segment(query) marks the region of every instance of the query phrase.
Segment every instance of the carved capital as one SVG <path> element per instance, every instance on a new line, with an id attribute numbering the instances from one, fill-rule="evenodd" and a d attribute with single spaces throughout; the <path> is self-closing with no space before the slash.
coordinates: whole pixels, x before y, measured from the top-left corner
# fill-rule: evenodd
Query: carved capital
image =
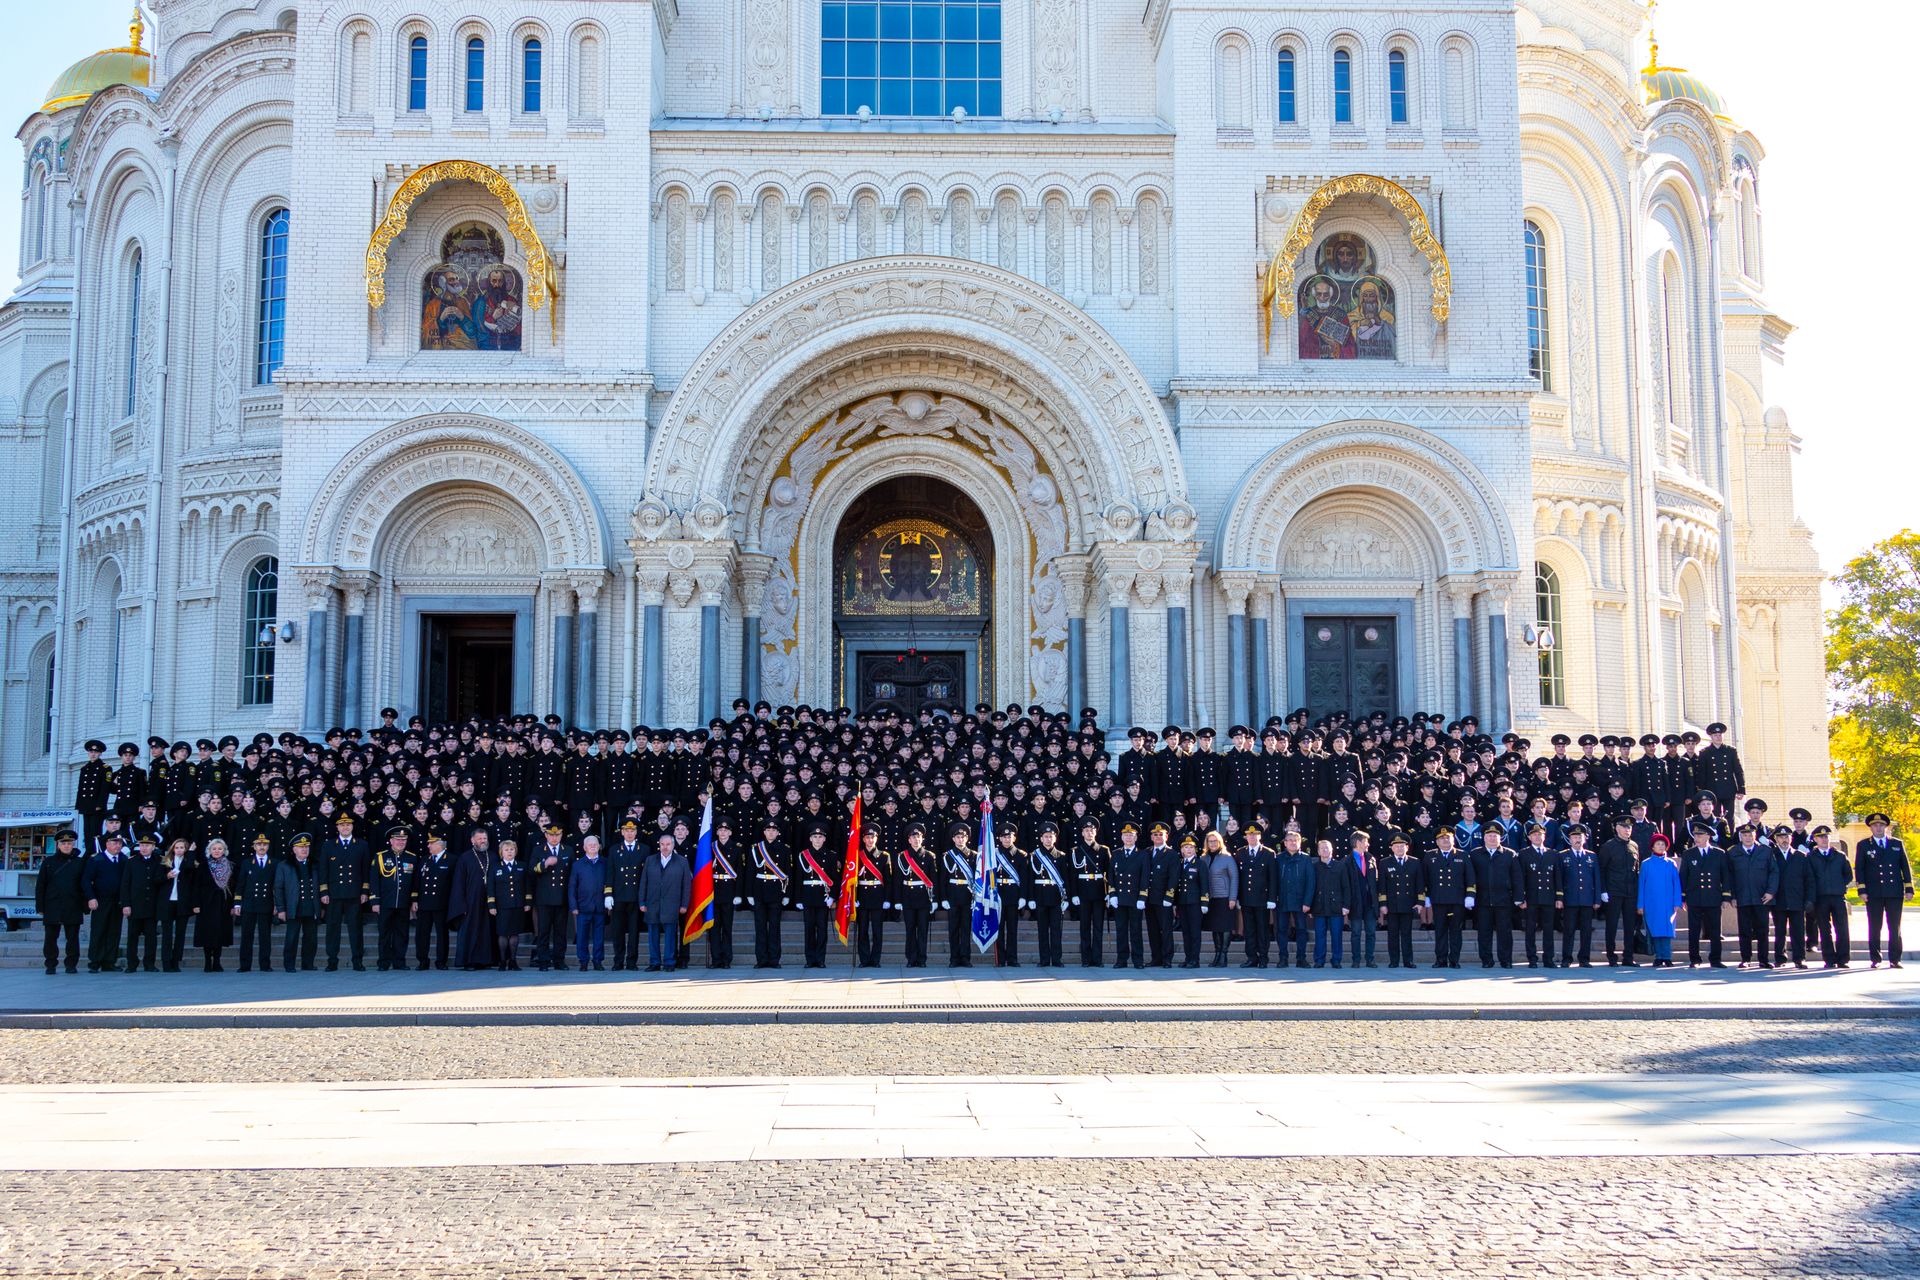
<path id="1" fill-rule="evenodd" d="M 344 598 L 346 613 L 350 616 L 364 616 L 369 594 L 378 583 L 378 575 L 368 570 L 351 570 L 339 574 L 339 586 Z"/>
<path id="2" fill-rule="evenodd" d="M 750 618 L 759 617 L 763 611 L 766 588 L 773 575 L 775 564 L 772 556 L 757 551 L 739 554 L 736 570 L 744 615 Z"/>
<path id="3" fill-rule="evenodd" d="M 333 595 L 339 584 L 338 570 L 331 566 L 299 566 L 294 569 L 308 611 L 317 611 L 330 608 L 333 603 Z"/>
<path id="4" fill-rule="evenodd" d="M 597 612 L 599 599 L 607 584 L 607 574 L 596 570 L 575 571 L 570 574 L 570 582 L 576 594 L 579 610 L 584 613 Z"/>
<path id="5" fill-rule="evenodd" d="M 1248 601 L 1254 589 L 1256 578 L 1253 573 L 1237 573 L 1216 574 L 1215 582 L 1227 605 L 1229 613 L 1233 615 L 1244 615 L 1247 611 Z"/>
<path id="6" fill-rule="evenodd" d="M 690 569 L 675 569 L 667 574 L 665 590 L 668 598 L 676 608 L 686 608 L 692 599 L 696 588 L 694 577 Z"/>
<path id="7" fill-rule="evenodd" d="M 637 566 L 634 579 L 638 603 L 642 606 L 655 606 L 664 604 L 669 572 L 664 566 L 650 567 Z"/>
<path id="8" fill-rule="evenodd" d="M 1084 617 L 1090 594 L 1089 590 L 1092 567 L 1086 556 L 1058 556 L 1052 562 L 1053 572 L 1061 587 L 1063 599 L 1071 617 Z"/>
<path id="9" fill-rule="evenodd" d="M 565 571 L 553 571 L 542 575 L 541 584 L 547 594 L 556 615 L 569 613 L 573 611 L 575 603 L 575 595 L 572 580 Z"/>

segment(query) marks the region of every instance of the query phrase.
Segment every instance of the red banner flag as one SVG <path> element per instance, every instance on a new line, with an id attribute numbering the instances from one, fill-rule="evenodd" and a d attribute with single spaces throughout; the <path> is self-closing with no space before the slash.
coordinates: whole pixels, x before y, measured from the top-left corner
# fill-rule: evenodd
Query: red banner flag
<path id="1" fill-rule="evenodd" d="M 856 892 L 861 850 L 862 817 L 861 798 L 856 796 L 851 810 L 849 838 L 841 875 L 840 891 L 835 907 L 835 923 L 839 941 L 848 945 L 856 910 Z"/>

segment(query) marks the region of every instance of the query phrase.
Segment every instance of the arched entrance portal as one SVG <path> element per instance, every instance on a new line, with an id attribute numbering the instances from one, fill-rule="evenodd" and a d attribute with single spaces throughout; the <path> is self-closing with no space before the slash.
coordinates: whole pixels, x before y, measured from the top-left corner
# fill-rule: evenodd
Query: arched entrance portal
<path id="1" fill-rule="evenodd" d="M 832 617 L 836 663 L 836 701 L 860 712 L 892 710 L 911 717 L 923 709 L 962 711 L 991 686 L 993 550 L 987 519 L 972 499 L 944 480 L 905 474 L 885 481 L 863 492 L 846 510 L 835 533 Z"/>

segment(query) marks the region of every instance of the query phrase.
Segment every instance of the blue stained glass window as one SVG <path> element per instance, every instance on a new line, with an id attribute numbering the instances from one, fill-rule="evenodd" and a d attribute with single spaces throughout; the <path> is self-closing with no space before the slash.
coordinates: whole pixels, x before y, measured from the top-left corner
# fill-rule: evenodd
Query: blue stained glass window
<path id="1" fill-rule="evenodd" d="M 1394 50 L 1389 55 L 1389 91 L 1390 123 L 1408 124 L 1408 90 L 1406 54 L 1400 50 Z"/>
<path id="2" fill-rule="evenodd" d="M 1282 49 L 1278 55 L 1277 78 L 1278 89 L 1277 118 L 1278 123 L 1289 124 L 1297 122 L 1296 73 L 1296 55 L 1291 49 Z"/>
<path id="3" fill-rule="evenodd" d="M 424 36 L 414 36 L 409 45 L 408 84 L 408 109 L 413 112 L 426 110 L 427 84 L 427 62 L 428 42 Z"/>
<path id="4" fill-rule="evenodd" d="M 1537 224 L 1530 220 L 1524 223 L 1525 291 L 1530 373 L 1539 380 L 1543 392 L 1551 392 L 1552 386 L 1549 343 L 1547 281 L 1547 266 L 1543 233 Z"/>
<path id="5" fill-rule="evenodd" d="M 523 113 L 536 114 L 542 110 L 542 42 L 536 38 L 528 38 L 523 47 Z"/>
<path id="6" fill-rule="evenodd" d="M 1334 121 L 1337 125 L 1353 123 L 1352 96 L 1352 67 L 1351 54 L 1346 50 L 1339 50 L 1334 53 L 1333 68 Z"/>
<path id="7" fill-rule="evenodd" d="M 485 44 L 483 39 L 476 37 L 468 39 L 466 49 L 465 111 L 480 112 L 484 110 L 485 68 Z"/>
<path id="8" fill-rule="evenodd" d="M 1001 109 L 1001 0 L 825 0 L 822 6 L 821 107 L 823 115 L 854 115 L 863 107 L 881 116 L 947 116 L 958 106 L 971 115 L 997 116 Z"/>
<path id="9" fill-rule="evenodd" d="M 289 211 L 283 208 L 270 212 L 262 226 L 256 345 L 256 385 L 269 386 L 283 362 L 288 272 L 288 253 Z"/>

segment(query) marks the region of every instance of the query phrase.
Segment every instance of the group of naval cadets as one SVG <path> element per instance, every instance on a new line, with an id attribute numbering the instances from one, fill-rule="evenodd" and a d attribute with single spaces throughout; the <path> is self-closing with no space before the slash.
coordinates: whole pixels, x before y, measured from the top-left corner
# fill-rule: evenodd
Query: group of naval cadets
<path id="1" fill-rule="evenodd" d="M 781 968 L 786 913 L 800 914 L 804 967 L 823 968 L 857 798 L 862 816 L 853 880 L 856 963 L 880 966 L 887 928 L 900 926 L 907 968 L 926 968 L 943 920 L 948 966 L 1018 965 L 1063 966 L 1070 932 L 1081 966 L 1154 967 L 1376 967 L 1381 932 L 1388 968 L 1413 968 L 1415 934 L 1431 933 L 1433 968 L 1460 968 L 1471 929 L 1481 968 L 1591 968 L 1597 936 L 1608 966 L 1671 968 L 1683 928 L 1688 966 L 1727 967 L 1721 919 L 1731 908 L 1742 968 L 1849 967 L 1848 891 L 1866 903 L 1871 965 L 1901 966 L 1900 911 L 1913 886 L 1905 850 L 1882 813 L 1850 853 L 1802 807 L 1771 826 L 1718 722 L 1699 735 L 1554 735 L 1546 755 L 1512 732 L 1495 742 L 1472 718 L 1292 715 L 1229 730 L 1133 727 L 1116 759 L 1091 709 L 1075 721 L 1036 706 L 903 716 L 738 702 L 702 729 L 567 730 L 554 715 L 431 726 L 386 709 L 375 729 L 145 744 L 87 744 L 74 801 L 80 829 L 61 831 L 36 880 L 48 972 L 77 972 L 83 921 L 89 972 L 179 971 L 190 943 L 209 972 L 274 967 L 301 969 L 366 966 L 369 930 L 377 969 L 606 969 L 653 971 L 689 967 L 677 943 L 693 900 L 691 863 L 708 803 L 712 811 L 713 926 L 704 934 L 707 968 L 733 968 L 735 932 L 751 929 L 755 969 Z M 975 947 L 971 907 L 984 870 L 999 898 L 1001 926 L 989 952 Z M 997 850 L 975 849 L 988 810 Z"/>

